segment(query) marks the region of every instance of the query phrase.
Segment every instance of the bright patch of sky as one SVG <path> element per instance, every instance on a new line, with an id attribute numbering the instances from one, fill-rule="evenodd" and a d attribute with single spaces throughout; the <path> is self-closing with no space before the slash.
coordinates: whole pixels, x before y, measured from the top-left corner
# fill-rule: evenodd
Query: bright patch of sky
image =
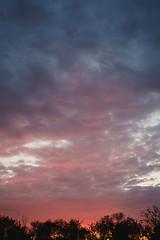
<path id="1" fill-rule="evenodd" d="M 153 186 L 151 187 L 160 186 L 160 171 L 153 171 L 146 175 L 141 177 L 138 177 L 138 184 L 137 182 L 136 186 L 146 187 Z"/>
<path id="2" fill-rule="evenodd" d="M 151 113 L 146 119 L 139 121 L 141 122 L 137 124 L 139 125 L 137 126 L 145 128 L 158 126 L 160 123 L 160 111 L 158 111 Z"/>
<path id="3" fill-rule="evenodd" d="M 34 149 L 48 147 L 62 148 L 66 148 L 72 145 L 72 142 L 68 140 L 62 139 L 63 140 L 58 140 L 54 141 L 48 140 L 43 141 L 39 140 L 35 141 L 32 141 L 24 145 L 24 147 Z"/>
<path id="4" fill-rule="evenodd" d="M 29 165 L 35 166 L 39 166 L 38 162 L 40 161 L 34 156 L 23 153 L 20 153 L 20 154 L 12 156 L 2 157 L 0 157 L 0 164 L 1 164 L 6 167 L 11 167 L 9 166 L 16 167 L 20 165 L 22 165 L 31 166 Z"/>
<path id="5" fill-rule="evenodd" d="M 92 70 L 100 72 L 101 71 L 101 67 L 98 58 L 97 60 L 97 56 L 94 56 L 86 55 L 82 57 L 82 61 L 84 64 L 84 61 L 86 65 Z"/>
<path id="6" fill-rule="evenodd" d="M 12 178 L 16 175 L 15 174 L 12 170 L 8 169 L 10 170 L 3 170 L 3 168 L 0 172 L 0 175 L 1 179 L 5 179 Z"/>
<path id="7" fill-rule="evenodd" d="M 155 187 L 160 186 L 160 171 L 153 171 L 151 172 L 141 176 L 136 175 L 132 178 L 128 177 L 127 181 L 126 182 L 126 183 L 121 186 L 123 190 L 127 191 L 133 188 L 134 187 L 138 186 L 141 187 Z"/>

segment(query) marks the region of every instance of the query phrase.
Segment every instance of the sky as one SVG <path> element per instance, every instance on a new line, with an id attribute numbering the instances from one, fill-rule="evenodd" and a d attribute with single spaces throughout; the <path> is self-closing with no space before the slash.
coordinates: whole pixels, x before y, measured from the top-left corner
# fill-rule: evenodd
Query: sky
<path id="1" fill-rule="evenodd" d="M 64 219 L 77 218 L 90 222 L 103 216 L 117 212 L 123 212 L 127 215 L 136 216 L 147 207 L 160 203 L 160 67 L 160 31 L 159 27 L 160 17 L 160 0 L 153 0 L 57 0 L 0 0 L 0 62 L 0 210 L 0 214 L 17 217 L 26 216 L 31 220 L 36 219 L 42 220 L 62 218 Z"/>

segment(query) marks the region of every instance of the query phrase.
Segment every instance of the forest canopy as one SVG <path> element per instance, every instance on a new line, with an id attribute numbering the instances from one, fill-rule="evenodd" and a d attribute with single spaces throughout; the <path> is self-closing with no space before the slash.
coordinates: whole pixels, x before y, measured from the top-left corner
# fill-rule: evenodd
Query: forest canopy
<path id="1" fill-rule="evenodd" d="M 21 221 L 12 218 L 8 216 L 0 216 L 0 239 L 5 240 L 63 240 L 103 240 L 156 240 L 160 239 L 160 208 L 154 204 L 151 208 L 145 209 L 142 213 L 142 220 L 138 221 L 131 217 L 127 217 L 122 213 L 115 213 L 111 215 L 106 215 L 98 220 L 85 227 L 79 219 L 71 219 L 68 221 L 61 219 L 52 220 L 50 219 L 44 222 L 37 220 L 31 222 L 29 226 L 27 224 L 27 218 L 23 217 Z"/>

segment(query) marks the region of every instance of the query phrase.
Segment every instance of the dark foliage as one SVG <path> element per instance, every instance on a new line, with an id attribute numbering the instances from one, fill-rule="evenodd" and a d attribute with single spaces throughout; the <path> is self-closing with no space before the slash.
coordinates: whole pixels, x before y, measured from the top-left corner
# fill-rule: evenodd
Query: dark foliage
<path id="1" fill-rule="evenodd" d="M 147 208 L 143 213 L 144 221 L 147 225 L 142 224 L 142 221 L 138 222 L 134 218 L 125 217 L 123 213 L 115 213 L 110 216 L 108 215 L 103 217 L 99 220 L 91 224 L 89 228 L 85 228 L 79 220 L 72 219 L 68 222 L 62 219 L 58 219 L 53 221 L 49 220 L 43 222 L 37 221 L 33 221 L 30 223 L 31 227 L 22 226 L 20 222 L 10 217 L 0 216 L 0 239 L 3 240 L 99 240 L 140 240 L 143 235 L 149 240 L 156 240 L 160 239 L 160 211 L 158 207 L 154 205 L 152 208 Z"/>
<path id="2" fill-rule="evenodd" d="M 27 233 L 26 228 L 21 226 L 21 225 L 18 221 L 13 219 L 13 218 L 8 217 L 0 216 L 0 239 L 5 240 L 28 240 L 30 239 L 30 235 Z"/>
<path id="3" fill-rule="evenodd" d="M 155 240 L 156 240 L 160 239 L 160 208 L 158 206 L 154 205 L 150 208 L 149 207 L 144 211 L 142 213 L 143 218 L 144 216 L 144 220 L 147 225 L 146 230 L 147 233 L 149 233 L 150 239 Z"/>

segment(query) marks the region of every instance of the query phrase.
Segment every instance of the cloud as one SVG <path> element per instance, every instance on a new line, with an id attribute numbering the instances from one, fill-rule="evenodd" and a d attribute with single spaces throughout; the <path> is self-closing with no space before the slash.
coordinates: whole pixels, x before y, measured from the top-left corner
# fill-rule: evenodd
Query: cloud
<path id="1" fill-rule="evenodd" d="M 2 50 L 0 58 L 1 64 L 0 73 L 1 77 L 0 86 L 0 159 L 1 183 L 0 187 L 2 210 L 13 213 L 18 206 L 22 209 L 26 206 L 26 213 L 33 211 L 36 216 L 41 208 L 43 217 L 51 213 L 48 209 L 52 207 L 59 217 L 63 212 L 70 216 L 76 210 L 77 214 L 81 212 L 87 216 L 92 215 L 95 208 L 97 216 L 103 213 L 103 209 L 130 209 L 131 204 L 140 210 L 145 204 L 157 202 L 159 192 L 158 188 L 159 160 L 159 74 L 159 32 L 158 28 L 159 16 L 159 3 L 148 1 L 128 1 L 124 0 L 112 2 L 108 1 L 85 1 L 77 2 L 70 0 L 49 1 L 13 0 L 9 2 L 1 1 L 0 17 L 3 36 L 0 40 L 0 46 Z"/>

